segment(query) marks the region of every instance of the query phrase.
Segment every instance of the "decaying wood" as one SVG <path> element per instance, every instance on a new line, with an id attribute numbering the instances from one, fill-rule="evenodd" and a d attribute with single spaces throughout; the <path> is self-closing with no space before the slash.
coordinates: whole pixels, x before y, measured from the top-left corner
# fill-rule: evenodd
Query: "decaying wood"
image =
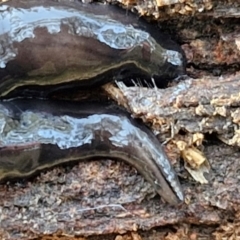
<path id="1" fill-rule="evenodd" d="M 232 0 L 172 0 L 155 0 L 157 1 L 151 0 L 146 1 L 138 0 L 116 0 L 120 3 L 128 7 L 131 6 L 132 8 L 137 10 L 140 15 L 149 16 L 158 20 L 174 18 L 176 19 L 182 16 L 203 16 L 207 15 L 216 18 L 226 18 L 231 17 L 236 18 L 240 17 L 239 11 L 240 9 L 238 1 Z"/>
<path id="2" fill-rule="evenodd" d="M 127 101 L 129 110 L 135 118 L 141 118 L 160 134 L 162 139 L 165 140 L 172 138 L 181 131 L 186 133 L 215 133 L 217 137 L 226 143 L 233 146 L 240 146 L 240 130 L 240 112 L 239 108 L 240 104 L 240 73 L 226 77 L 203 77 L 199 79 L 188 79 L 166 89 L 153 89 L 138 87 L 127 87 L 122 83 L 118 83 L 119 88 L 115 88 L 111 97 L 115 99 L 121 105 L 125 107 Z M 114 86 L 109 85 L 104 86 L 110 95 Z M 121 91 L 118 95 L 117 91 Z"/>
<path id="3" fill-rule="evenodd" d="M 239 191 L 239 161 L 235 161 L 240 157 L 239 151 L 231 146 L 227 148 L 222 144 L 213 144 L 210 146 L 206 146 L 204 151 L 211 164 L 211 171 L 208 176 L 209 184 L 201 185 L 188 178 L 182 182 L 186 196 L 186 203 L 174 208 L 162 203 L 158 196 L 151 198 L 154 194 L 150 186 L 132 169 L 124 164 L 110 161 L 98 161 L 82 163 L 72 168 L 58 168 L 43 174 L 39 177 L 31 181 L 1 186 L 0 194 L 1 216 L 1 230 L 3 239 L 25 239 L 37 237 L 43 234 L 45 235 L 57 233 L 61 236 L 91 235 L 113 233 L 122 234 L 131 231 L 149 230 L 154 227 L 164 226 L 169 224 L 178 229 L 180 235 L 182 228 L 190 228 L 189 233 L 192 233 L 191 224 L 195 224 L 200 227 L 205 227 L 216 233 L 224 231 L 223 227 L 231 224 L 233 233 L 238 224 L 240 196 Z M 185 171 L 181 167 L 178 171 L 180 175 L 185 176 Z M 171 235 L 175 232 L 170 229 L 164 229 Z M 200 231 L 200 235 L 205 233 Z"/>
<path id="4" fill-rule="evenodd" d="M 240 114 L 239 110 L 240 102 L 240 27 L 239 23 L 240 11 L 240 2 L 235 0 L 150 0 L 146 1 L 126 0 L 118 0 L 125 6 L 151 19 L 158 19 L 161 30 L 168 33 L 181 44 L 187 59 L 187 77 L 164 90 L 125 86 L 120 83 L 120 89 L 110 85 L 104 87 L 108 94 L 130 111 L 134 117 L 141 117 L 159 136 L 180 178 L 186 197 L 185 203 L 177 207 L 172 207 L 162 202 L 148 183 L 135 170 L 126 164 L 109 160 L 83 162 L 74 166 L 60 167 L 41 173 L 38 177 L 21 182 L 0 185 L 0 239 L 99 239 L 132 240 L 163 239 L 167 240 L 184 239 L 238 239 L 240 235 L 240 190 L 239 192 L 240 180 L 239 174 L 240 168 L 239 134 Z M 189 175 L 180 159 L 179 141 L 194 145 L 210 163 L 210 171 L 206 174 L 207 184 L 199 184 Z"/>

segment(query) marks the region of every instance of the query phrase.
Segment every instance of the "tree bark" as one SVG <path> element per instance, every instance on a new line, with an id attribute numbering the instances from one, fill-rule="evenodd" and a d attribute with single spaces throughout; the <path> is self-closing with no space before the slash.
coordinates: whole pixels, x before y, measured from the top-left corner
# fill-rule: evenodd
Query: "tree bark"
<path id="1" fill-rule="evenodd" d="M 119 89 L 112 85 L 107 85 L 103 87 L 107 94 L 116 100 L 130 111 L 134 117 L 141 118 L 158 134 L 180 178 L 186 198 L 184 203 L 176 207 L 172 207 L 162 202 L 148 183 L 138 174 L 136 170 L 125 164 L 109 160 L 83 162 L 73 166 L 59 167 L 43 173 L 29 181 L 0 185 L 0 239 L 137 239 L 237 239 L 240 235 L 240 224 L 239 220 L 240 208 L 239 174 L 240 168 L 239 136 L 240 108 L 240 27 L 239 23 L 240 11 L 240 1 L 215 0 L 203 1 L 188 0 L 150 1 L 119 1 L 126 7 L 158 23 L 161 30 L 171 35 L 173 39 L 180 43 L 186 55 L 187 63 L 187 76 L 177 80 L 165 89 L 148 89 L 140 87 L 127 87 L 119 82 Z M 199 155 L 204 156 L 204 160 L 209 163 L 208 174 L 204 173 L 205 185 L 197 182 L 198 178 L 193 178 L 185 168 L 189 163 L 183 161 L 186 150 L 179 147 L 179 142 L 185 142 L 188 150 L 191 146 L 198 155 L 191 156 L 196 164 Z M 195 134 L 202 134 L 202 140 L 194 141 Z"/>

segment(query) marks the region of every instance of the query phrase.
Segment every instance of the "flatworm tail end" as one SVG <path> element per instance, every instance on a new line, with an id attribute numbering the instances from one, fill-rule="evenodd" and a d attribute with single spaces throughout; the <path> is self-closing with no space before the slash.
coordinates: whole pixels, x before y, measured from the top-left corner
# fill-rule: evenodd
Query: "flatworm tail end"
<path id="1" fill-rule="evenodd" d="M 40 170 L 49 168 L 64 163 L 74 161 L 86 160 L 94 158 L 109 158 L 124 161 L 136 168 L 152 185 L 163 199 L 169 203 L 174 205 L 184 198 L 176 175 L 169 162 L 158 141 L 151 131 L 147 129 L 144 125 L 132 119 L 128 113 L 117 108 L 105 105 L 56 101 L 30 100 L 19 99 L 0 103 L 0 119 L 2 126 L 0 136 L 0 181 L 7 179 L 21 178 L 30 176 Z"/>

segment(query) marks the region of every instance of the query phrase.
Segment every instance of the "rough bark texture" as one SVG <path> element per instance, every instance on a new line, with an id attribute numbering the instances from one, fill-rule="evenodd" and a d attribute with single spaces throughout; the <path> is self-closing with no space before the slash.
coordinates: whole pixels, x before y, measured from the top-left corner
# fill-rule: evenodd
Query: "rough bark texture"
<path id="1" fill-rule="evenodd" d="M 175 168 L 179 175 L 186 197 L 185 203 L 177 207 L 172 207 L 162 202 L 151 187 L 136 171 L 125 164 L 108 160 L 84 162 L 73 166 L 55 168 L 27 181 L 3 185 L 0 185 L 0 239 L 114 239 L 118 240 L 165 239 L 238 239 L 240 235 L 240 203 L 239 178 L 240 165 L 239 138 L 240 72 L 240 27 L 239 23 L 240 11 L 240 1 L 214 0 L 205 1 L 185 0 L 127 1 L 119 1 L 139 14 L 158 21 L 160 29 L 168 33 L 181 44 L 186 54 L 188 65 L 187 77 L 164 90 L 148 89 L 137 87 L 128 88 L 120 84 L 120 90 L 111 86 L 104 87 L 118 102 L 128 108 L 135 117 L 140 117 L 158 133 L 162 142 L 169 142 L 164 148 L 171 158 Z M 211 168 L 206 177 L 208 184 L 199 184 L 188 174 L 180 157 L 181 151 L 177 146 L 179 140 L 185 141 L 189 146 L 194 145 L 210 163 Z M 195 133 L 202 133 L 204 140 L 197 144 L 190 140 Z"/>
<path id="2" fill-rule="evenodd" d="M 206 76 L 196 79 L 189 78 L 189 79 L 182 81 L 175 85 L 166 89 L 130 87 L 126 87 L 123 83 L 119 83 L 120 90 L 109 84 L 103 87 L 110 93 L 113 92 L 112 97 L 122 105 L 126 106 L 127 102 L 129 110 L 135 118 L 142 118 L 144 122 L 149 123 L 153 129 L 157 131 L 164 142 L 170 138 L 174 138 L 178 133 L 183 131 L 187 134 L 192 133 L 214 133 L 219 139 L 232 146 L 239 146 L 239 116 L 240 97 L 239 93 L 240 81 L 240 72 L 236 74 L 222 77 L 212 77 Z M 120 94 L 122 98 L 117 98 Z"/>

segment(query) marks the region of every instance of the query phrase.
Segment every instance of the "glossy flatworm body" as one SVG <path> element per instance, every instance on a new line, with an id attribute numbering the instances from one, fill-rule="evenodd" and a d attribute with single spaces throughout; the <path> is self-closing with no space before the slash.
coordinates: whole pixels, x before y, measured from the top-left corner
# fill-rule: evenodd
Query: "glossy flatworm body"
<path id="1" fill-rule="evenodd" d="M 156 190 L 168 203 L 175 204 L 184 197 L 178 179 L 157 139 L 150 130 L 136 120 L 131 119 L 130 115 L 124 111 L 108 105 L 104 105 L 81 103 L 58 102 L 43 100 L 4 100 L 4 98 L 24 96 L 48 98 L 53 92 L 63 89 L 79 88 L 80 89 L 96 87 L 113 80 L 123 80 L 131 78 L 141 78 L 147 80 L 154 78 L 157 83 L 183 74 L 185 69 L 183 54 L 179 46 L 174 43 L 146 22 L 129 13 L 120 10 L 113 6 L 89 4 L 83 4 L 76 1 L 18 0 L 13 0 L 0 4 L 0 96 L 3 100 L 0 104 L 0 181 L 17 177 L 27 177 L 42 169 L 48 168 L 66 162 L 77 160 L 84 160 L 96 157 L 105 157 L 122 160 L 132 165 L 153 185 Z"/>
<path id="2" fill-rule="evenodd" d="M 72 87 L 87 88 L 101 85 L 107 82 L 115 80 L 138 79 L 150 80 L 154 78 L 157 85 L 164 84 L 167 80 L 182 75 L 185 70 L 184 58 L 182 49 L 165 35 L 160 33 L 159 29 L 155 28 L 150 24 L 134 15 L 121 10 L 117 7 L 106 5 L 86 4 L 64 0 L 60 2 L 48 0 L 12 0 L 0 5 L 0 97 L 14 92 L 18 95 L 32 95 L 41 90 L 44 97 L 48 96 L 53 91 Z"/>
<path id="3" fill-rule="evenodd" d="M 98 157 L 122 160 L 134 166 L 154 187 L 159 194 L 169 203 L 174 204 L 183 199 L 181 187 L 168 159 L 161 147 L 159 142 L 151 131 L 141 123 L 136 120 L 131 118 L 129 114 L 116 106 L 107 104 L 68 102 L 62 101 L 53 101 L 20 99 L 3 102 L 0 105 L 0 119 L 1 123 L 0 134 L 0 181 L 6 179 L 20 177 L 27 177 L 40 170 L 48 168 L 66 162 L 85 160 Z"/>

